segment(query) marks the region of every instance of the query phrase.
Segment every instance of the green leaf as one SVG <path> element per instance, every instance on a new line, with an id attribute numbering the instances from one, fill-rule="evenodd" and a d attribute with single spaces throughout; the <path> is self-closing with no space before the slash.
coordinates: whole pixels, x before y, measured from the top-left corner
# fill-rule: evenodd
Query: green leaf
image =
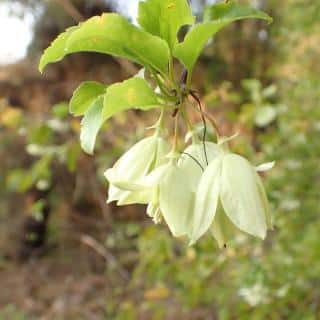
<path id="1" fill-rule="evenodd" d="M 104 97 L 104 101 L 103 118 L 107 119 L 120 112 L 126 110 L 133 108 L 144 110 L 146 110 L 160 106 L 157 97 L 157 96 L 152 89 L 144 79 L 135 77 L 120 83 L 115 84 L 108 87 L 107 92 Z"/>
<path id="2" fill-rule="evenodd" d="M 187 0 L 148 0 L 145 2 L 139 2 L 139 11 L 138 22 L 147 32 L 160 37 L 167 41 L 171 50 L 173 49 L 177 42 L 177 34 L 180 28 L 184 25 L 194 25 L 194 18 L 190 7 L 188 4 Z"/>
<path id="3" fill-rule="evenodd" d="M 91 81 L 86 81 L 88 82 L 83 82 L 74 92 L 72 97 L 70 101 L 70 112 L 76 116 L 83 115 L 88 109 L 96 98 L 106 92 L 106 86 L 97 82 Z"/>
<path id="4" fill-rule="evenodd" d="M 74 29 L 59 36 L 45 52 L 41 59 L 40 66 L 41 71 L 47 64 L 61 60 L 65 56 L 72 53 L 81 52 L 95 52 L 102 53 L 124 58 L 156 70 L 164 74 L 167 73 L 169 57 L 169 49 L 165 41 L 142 30 L 133 25 L 122 16 L 112 13 L 100 15 L 89 19 Z"/>
<path id="5" fill-rule="evenodd" d="M 82 119 L 81 126 L 80 140 L 82 149 L 89 154 L 93 154 L 93 152 L 98 132 L 104 122 L 102 115 L 103 103 L 103 96 L 101 96 L 95 99 L 85 114 L 84 118 Z"/>
<path id="6" fill-rule="evenodd" d="M 194 26 L 186 36 L 183 42 L 176 45 L 174 51 L 174 56 L 182 62 L 191 74 L 195 63 L 204 47 L 210 38 L 225 26 L 237 20 L 252 18 L 263 19 L 269 21 L 273 20 L 265 13 L 253 8 L 233 3 L 219 3 L 208 8 L 205 14 L 204 22 Z"/>
<path id="7" fill-rule="evenodd" d="M 60 102 L 60 103 L 53 105 L 51 110 L 52 110 L 51 112 L 53 116 L 58 118 L 61 119 L 65 119 L 68 115 L 68 103 L 66 102 Z"/>
<path id="8" fill-rule="evenodd" d="M 39 71 L 42 72 L 47 64 L 57 62 L 61 60 L 62 60 L 65 55 L 65 48 L 67 40 L 68 40 L 72 33 L 80 27 L 80 25 L 78 26 L 74 26 L 69 28 L 64 32 L 59 35 L 44 52 L 42 56 L 41 57 L 39 64 Z"/>

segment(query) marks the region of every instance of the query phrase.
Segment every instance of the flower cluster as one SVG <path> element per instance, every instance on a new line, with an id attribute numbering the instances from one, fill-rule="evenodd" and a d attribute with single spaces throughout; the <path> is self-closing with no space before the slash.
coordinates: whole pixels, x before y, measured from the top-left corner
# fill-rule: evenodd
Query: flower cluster
<path id="1" fill-rule="evenodd" d="M 158 128 L 152 136 L 143 139 L 126 152 L 115 164 L 113 168 L 106 170 L 105 175 L 109 182 L 109 191 L 108 202 L 117 201 L 117 205 L 124 205 L 138 203 L 147 205 L 147 213 L 155 223 L 165 222 L 175 237 L 186 236 L 193 245 L 201 236 L 210 231 L 220 247 L 226 244 L 229 237 L 238 230 L 263 239 L 266 235 L 267 229 L 272 228 L 271 217 L 267 197 L 258 172 L 270 169 L 274 163 L 264 164 L 258 167 L 252 166 L 248 160 L 230 151 L 228 145 L 230 138 L 218 138 L 218 142 L 201 141 L 193 134 L 192 143 L 182 152 L 177 152 L 176 148 L 171 149 Z"/>

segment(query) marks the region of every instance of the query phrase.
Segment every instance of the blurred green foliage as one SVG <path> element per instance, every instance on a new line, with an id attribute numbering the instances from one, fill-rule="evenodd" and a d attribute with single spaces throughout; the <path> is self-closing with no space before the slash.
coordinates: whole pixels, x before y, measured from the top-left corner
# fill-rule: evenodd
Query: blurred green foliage
<path id="1" fill-rule="evenodd" d="M 27 315 L 20 311 L 16 306 L 12 305 L 9 305 L 7 306 L 1 310 L 0 311 L 0 320 L 8 320 L 6 319 L 15 320 L 25 320 L 27 319 Z M 30 317 L 29 319 L 31 320 Z"/>
<path id="2" fill-rule="evenodd" d="M 67 167 L 70 172 L 75 170 L 77 161 L 80 151 L 78 144 L 69 122 L 67 121 L 68 107 L 67 103 L 61 103 L 53 106 L 50 114 L 44 118 L 34 119 L 33 116 L 27 113 L 23 114 L 19 109 L 8 106 L 3 101 L 2 106 L 2 125 L 8 130 L 0 137 L 4 144 L 7 142 L 7 134 L 18 139 L 22 137 L 25 144 L 25 153 L 30 156 L 33 160 L 26 168 L 13 166 L 9 164 L 5 182 L 6 188 L 10 191 L 23 193 L 34 187 L 40 190 L 46 190 L 51 187 L 54 161 L 57 161 Z M 61 142 L 62 137 L 66 142 Z M 19 119 L 15 114 L 19 114 Z"/>

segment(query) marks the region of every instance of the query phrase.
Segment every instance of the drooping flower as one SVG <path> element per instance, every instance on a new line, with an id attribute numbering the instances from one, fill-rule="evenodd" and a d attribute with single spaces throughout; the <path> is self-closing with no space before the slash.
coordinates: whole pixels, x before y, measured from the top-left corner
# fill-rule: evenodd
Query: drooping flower
<path id="1" fill-rule="evenodd" d="M 218 157 L 211 162 L 205 170 L 201 178 L 197 190 L 193 218 L 191 237 L 191 243 L 195 243 L 199 238 L 211 228 L 220 245 L 225 241 L 226 235 L 229 223 L 238 229 L 251 235 L 264 239 L 266 235 L 267 229 L 272 227 L 269 206 L 265 191 L 260 178 L 256 171 L 256 168 L 251 165 L 249 161 L 242 157 L 229 151 L 225 144 L 226 140 L 220 144 L 221 152 Z M 267 169 L 273 165 L 268 164 L 259 167 L 258 170 Z"/>
<path id="2" fill-rule="evenodd" d="M 156 169 L 147 176 L 131 185 L 132 190 L 153 190 L 153 197 L 147 208 L 147 213 L 157 222 L 163 218 L 174 236 L 179 237 L 185 235 L 189 237 L 191 236 L 195 198 L 197 187 L 206 164 L 206 160 L 211 161 L 218 156 L 219 150 L 215 143 L 206 142 L 206 147 L 207 151 L 206 156 L 204 154 L 203 145 L 199 143 L 191 144 L 182 154 L 176 153 L 170 154 L 168 163 L 161 166 Z"/>
<path id="3" fill-rule="evenodd" d="M 149 190 L 131 190 L 130 186 L 147 175 L 158 166 L 161 165 L 168 160 L 164 157 L 169 151 L 169 144 L 156 132 L 153 136 L 143 139 L 137 143 L 124 154 L 115 164 L 111 169 L 106 170 L 105 175 L 110 184 L 109 189 L 108 202 L 117 201 L 117 205 L 124 205 L 136 203 L 148 204 L 152 198 L 152 192 Z"/>

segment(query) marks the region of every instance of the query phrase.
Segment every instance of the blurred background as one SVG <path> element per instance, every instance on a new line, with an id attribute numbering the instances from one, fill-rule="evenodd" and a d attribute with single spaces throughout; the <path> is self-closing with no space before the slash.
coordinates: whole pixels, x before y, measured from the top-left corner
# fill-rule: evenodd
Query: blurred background
<path id="1" fill-rule="evenodd" d="M 242 1 L 266 11 L 275 19 L 271 26 L 259 21 L 240 21 L 225 29 L 208 45 L 194 74 L 194 88 L 198 90 L 208 111 L 215 116 L 226 136 L 238 131 L 242 133 L 233 149 L 256 163 L 275 160 L 277 165 L 264 178 L 273 213 L 275 228 L 264 242 L 243 236 L 233 239 L 227 249 L 219 250 L 210 235 L 189 248 L 186 242 L 172 237 L 165 226 L 155 226 L 146 216 L 144 206 L 117 207 L 105 204 L 107 188 L 103 173 L 126 149 L 145 134 L 145 126 L 153 123 L 154 115 L 131 111 L 118 116 L 107 124 L 100 136 L 94 158 L 87 156 L 79 148 L 80 120 L 68 115 L 68 102 L 74 89 L 84 80 L 97 80 L 108 84 L 128 78 L 138 71 L 138 66 L 123 60 L 96 54 L 79 54 L 68 57 L 62 62 L 49 67 L 43 76 L 36 70 L 41 52 L 65 28 L 91 16 L 116 10 L 135 22 L 138 1 L 78 0 L 0 0 L 0 285 L 0 319 L 99 319 L 131 320 L 168 319 L 200 320 L 231 319 L 268 319 L 313 320 L 320 319 L 320 248 L 319 234 L 320 154 L 320 2 L 308 0 L 262 0 Z M 200 17 L 205 4 L 215 1 L 191 1 L 195 14 Z"/>

